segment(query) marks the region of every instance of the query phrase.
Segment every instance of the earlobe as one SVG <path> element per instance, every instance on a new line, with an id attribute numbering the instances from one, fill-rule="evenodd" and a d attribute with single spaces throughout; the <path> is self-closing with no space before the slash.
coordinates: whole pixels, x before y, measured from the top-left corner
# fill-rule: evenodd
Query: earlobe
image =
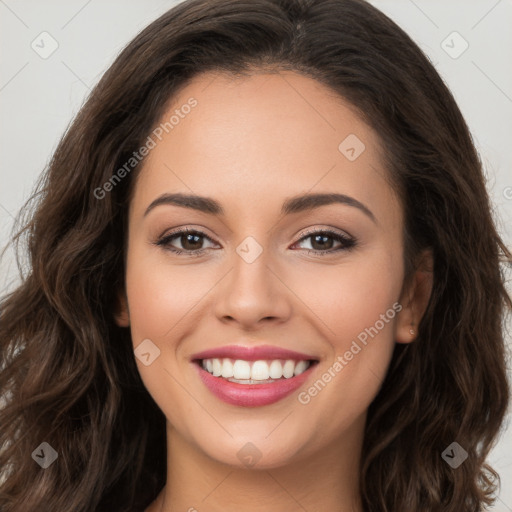
<path id="1" fill-rule="evenodd" d="M 118 300 L 114 314 L 114 318 L 116 323 L 119 327 L 130 327 L 130 319 L 128 307 L 127 299 L 124 293 L 120 293 L 118 296 Z"/>
<path id="2" fill-rule="evenodd" d="M 432 291 L 433 283 L 433 255 L 431 250 L 428 249 L 423 252 L 416 270 L 409 286 L 402 295 L 400 302 L 402 309 L 398 315 L 397 320 L 395 338 L 397 343 L 409 343 L 415 340 L 418 336 L 418 326 L 427 308 Z"/>

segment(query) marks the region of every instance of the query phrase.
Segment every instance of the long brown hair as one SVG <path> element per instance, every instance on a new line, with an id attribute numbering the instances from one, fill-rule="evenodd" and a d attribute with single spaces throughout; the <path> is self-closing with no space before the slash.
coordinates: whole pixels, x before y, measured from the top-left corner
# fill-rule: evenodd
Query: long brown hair
<path id="1" fill-rule="evenodd" d="M 397 344 L 385 382 L 369 409 L 361 469 L 361 492 L 366 512 L 474 512 L 490 501 L 498 475 L 484 463 L 502 424 L 508 400 L 502 321 L 512 305 L 505 288 L 500 259 L 512 259 L 495 229 L 479 157 L 455 99 L 422 51 L 392 20 L 363 0 L 188 0 L 173 8 L 151 24 L 126 47 L 99 82 L 59 144 L 31 202 L 25 204 L 23 229 L 12 238 L 17 247 L 27 248 L 30 265 L 19 286 L 0 302 L 0 470 L 0 508 L 3 512 L 122 511 L 147 507 L 166 481 L 165 418 L 145 388 L 136 368 L 129 330 L 118 327 L 112 319 L 118 293 L 123 289 L 127 210 L 132 184 L 144 161 L 100 198 L 97 191 L 129 160 L 161 118 L 170 99 L 198 73 L 217 70 L 235 74 L 290 69 L 312 77 L 347 99 L 381 138 L 387 170 L 403 204 L 406 270 L 409 278 L 420 250 L 431 247 L 434 255 L 434 279 L 432 295 L 414 344 Z M 58 452 L 58 461 L 43 471 L 30 455 L 44 441 Z M 454 440 L 469 454 L 467 460 L 455 470 L 440 455 Z"/>

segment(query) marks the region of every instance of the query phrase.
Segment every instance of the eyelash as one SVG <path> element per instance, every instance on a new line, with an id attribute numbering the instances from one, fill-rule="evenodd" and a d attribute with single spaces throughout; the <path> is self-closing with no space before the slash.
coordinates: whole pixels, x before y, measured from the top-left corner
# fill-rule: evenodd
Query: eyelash
<path id="1" fill-rule="evenodd" d="M 312 254 L 322 256 L 335 253 L 342 251 L 347 251 L 355 247 L 357 243 L 356 239 L 337 232 L 326 230 L 313 230 L 305 233 L 296 243 L 300 242 L 315 235 L 323 235 L 342 243 L 343 245 L 337 249 L 333 249 L 325 251 L 311 249 L 307 249 L 308 254 Z M 191 234 L 203 237 L 213 242 L 213 240 L 201 231 L 186 228 L 182 230 L 176 231 L 168 234 L 156 241 L 155 245 L 163 247 L 177 255 L 185 254 L 193 257 L 203 255 L 207 248 L 200 249 L 195 251 L 185 250 L 175 248 L 170 245 L 171 240 L 182 235 Z"/>

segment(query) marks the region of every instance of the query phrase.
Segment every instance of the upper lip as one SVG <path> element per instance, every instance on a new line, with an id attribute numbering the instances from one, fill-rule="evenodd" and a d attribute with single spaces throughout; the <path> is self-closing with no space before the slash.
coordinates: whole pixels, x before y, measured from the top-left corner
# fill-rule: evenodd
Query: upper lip
<path id="1" fill-rule="evenodd" d="M 275 360 L 279 359 L 286 360 L 316 360 L 316 358 L 310 355 L 274 346 L 268 345 L 250 346 L 250 347 L 238 345 L 231 345 L 209 349 L 192 355 L 191 360 L 197 360 L 219 358 L 227 358 L 251 361 L 262 360 Z"/>

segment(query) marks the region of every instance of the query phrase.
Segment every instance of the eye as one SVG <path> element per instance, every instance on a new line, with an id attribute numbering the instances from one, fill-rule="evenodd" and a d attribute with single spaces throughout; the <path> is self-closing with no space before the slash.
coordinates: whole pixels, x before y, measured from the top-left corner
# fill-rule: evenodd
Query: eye
<path id="1" fill-rule="evenodd" d="M 183 254 L 187 256 L 199 256 L 203 254 L 207 251 L 208 247 L 202 247 L 205 239 L 215 245 L 212 239 L 204 233 L 200 231 L 186 228 L 169 233 L 157 240 L 155 244 L 164 248 L 178 255 Z M 351 249 L 356 246 L 357 241 L 353 238 L 343 233 L 326 230 L 308 231 L 295 245 L 299 244 L 310 239 L 310 249 L 306 248 L 307 252 L 317 255 L 325 255 Z M 182 247 L 177 247 L 172 244 L 175 238 Z M 332 248 L 337 243 L 338 247 Z"/>
<path id="2" fill-rule="evenodd" d="M 308 231 L 297 243 L 298 244 L 309 239 L 311 240 L 309 244 L 312 249 L 307 249 L 309 254 L 310 253 L 321 255 L 331 254 L 337 252 L 352 249 L 356 244 L 356 240 L 353 238 L 345 234 L 327 230 Z M 338 247 L 333 249 L 334 242 L 338 242 Z"/>
<path id="3" fill-rule="evenodd" d="M 200 246 L 203 244 L 203 239 L 213 242 L 207 235 L 200 231 L 188 229 L 175 231 L 164 236 L 157 241 L 155 245 L 162 246 L 167 250 L 168 250 L 177 254 L 185 253 L 191 256 L 196 256 L 204 253 L 208 249 Z M 181 248 L 173 246 L 171 242 L 176 238 L 181 246 Z"/>

